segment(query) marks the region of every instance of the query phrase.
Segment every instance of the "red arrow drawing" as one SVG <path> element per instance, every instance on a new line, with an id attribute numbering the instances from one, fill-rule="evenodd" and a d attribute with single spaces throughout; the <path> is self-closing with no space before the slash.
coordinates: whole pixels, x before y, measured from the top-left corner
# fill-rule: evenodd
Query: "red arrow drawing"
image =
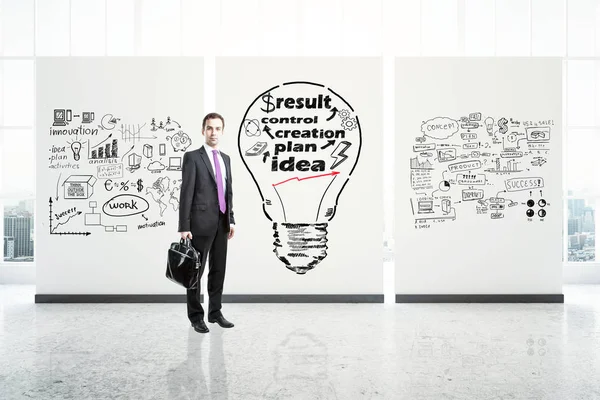
<path id="1" fill-rule="evenodd" d="M 331 176 L 339 174 L 341 172 L 336 171 L 332 171 L 331 173 L 317 175 L 305 177 L 303 178 L 294 177 L 278 183 L 272 184 L 272 186 L 276 186 L 290 181 L 293 180 L 301 181 L 303 180 L 321 177 L 327 176 Z"/>

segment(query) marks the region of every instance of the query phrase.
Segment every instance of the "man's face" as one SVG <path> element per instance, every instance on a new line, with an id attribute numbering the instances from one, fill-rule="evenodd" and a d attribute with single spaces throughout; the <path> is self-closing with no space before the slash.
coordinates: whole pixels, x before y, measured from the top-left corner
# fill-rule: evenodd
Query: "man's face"
<path id="1" fill-rule="evenodd" d="M 208 119 L 206 122 L 203 132 L 202 132 L 205 137 L 205 141 L 209 146 L 214 147 L 218 145 L 220 137 L 223 133 L 223 126 L 222 122 L 220 118 L 216 118 L 214 119 Z"/>

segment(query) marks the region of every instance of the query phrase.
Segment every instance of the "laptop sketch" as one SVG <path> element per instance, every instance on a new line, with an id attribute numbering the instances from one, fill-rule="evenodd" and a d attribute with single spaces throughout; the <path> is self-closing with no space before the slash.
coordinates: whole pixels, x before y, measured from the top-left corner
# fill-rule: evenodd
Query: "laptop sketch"
<path id="1" fill-rule="evenodd" d="M 420 214 L 429 213 L 433 213 L 433 201 L 419 201 L 418 204 L 418 213 Z"/>
<path id="2" fill-rule="evenodd" d="M 167 170 L 172 171 L 181 171 L 181 161 L 182 161 L 180 157 L 169 157 L 169 165 L 167 169 Z"/>

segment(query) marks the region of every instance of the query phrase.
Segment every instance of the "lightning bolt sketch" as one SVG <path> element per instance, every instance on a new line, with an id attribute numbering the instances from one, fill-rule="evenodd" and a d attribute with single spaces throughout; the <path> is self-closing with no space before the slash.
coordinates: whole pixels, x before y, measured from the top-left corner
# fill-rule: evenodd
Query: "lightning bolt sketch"
<path id="1" fill-rule="evenodd" d="M 343 153 L 351 146 L 351 143 L 347 141 L 341 141 L 334 151 L 331 153 L 331 157 L 335 158 L 336 160 L 330 168 L 331 169 L 333 169 L 345 161 L 345 160 L 349 157 Z"/>

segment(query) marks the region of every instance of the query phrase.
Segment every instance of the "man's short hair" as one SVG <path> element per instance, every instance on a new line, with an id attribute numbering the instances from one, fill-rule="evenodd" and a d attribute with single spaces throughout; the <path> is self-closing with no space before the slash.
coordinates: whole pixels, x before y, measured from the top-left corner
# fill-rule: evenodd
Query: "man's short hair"
<path id="1" fill-rule="evenodd" d="M 203 120 L 202 129 L 203 130 L 205 129 L 206 123 L 209 119 L 217 119 L 217 118 L 221 120 L 223 125 L 223 129 L 224 129 L 225 123 L 224 118 L 219 114 L 215 112 L 213 112 L 206 115 Z"/>

